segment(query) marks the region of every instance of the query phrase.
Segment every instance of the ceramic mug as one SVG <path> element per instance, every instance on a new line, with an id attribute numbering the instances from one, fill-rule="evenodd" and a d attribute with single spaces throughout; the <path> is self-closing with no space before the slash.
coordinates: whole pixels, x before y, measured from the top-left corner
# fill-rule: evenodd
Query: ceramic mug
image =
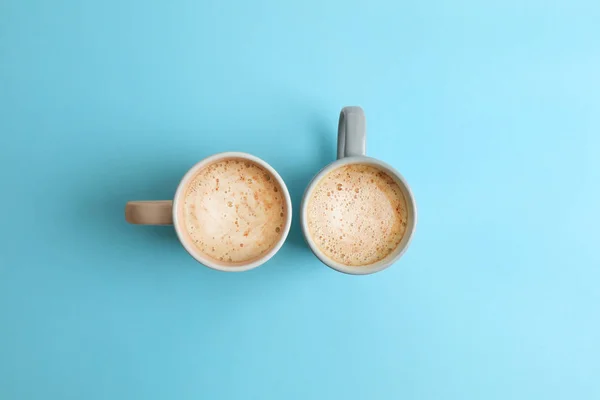
<path id="1" fill-rule="evenodd" d="M 363 110 L 359 107 L 345 107 L 341 111 L 338 128 L 338 149 L 337 160 L 323 168 L 311 181 L 304 194 L 301 206 L 301 224 L 305 239 L 313 253 L 326 265 L 340 272 L 357 275 L 371 274 L 382 270 L 390 266 L 402 256 L 408 247 L 413 237 L 417 221 L 417 208 L 412 192 L 402 175 L 389 165 L 379 160 L 366 156 L 366 120 Z M 335 261 L 324 254 L 310 235 L 307 219 L 308 204 L 315 188 L 322 178 L 332 171 L 350 164 L 370 165 L 387 173 L 398 185 L 406 201 L 407 211 L 406 229 L 404 235 L 399 243 L 393 251 L 383 259 L 372 264 L 363 266 L 348 266 Z"/>
<path id="2" fill-rule="evenodd" d="M 227 152 L 217 154 L 204 159 L 193 166 L 184 176 L 178 186 L 173 200 L 151 201 L 131 201 L 126 204 L 125 217 L 128 223 L 144 225 L 173 225 L 180 241 L 188 253 L 195 259 L 204 265 L 213 269 L 230 272 L 237 272 L 246 271 L 258 267 L 274 256 L 281 247 L 286 239 L 291 225 L 292 206 L 289 192 L 283 180 L 273 167 L 261 159 L 250 154 L 239 152 Z M 275 245 L 261 257 L 243 264 L 227 265 L 212 259 L 203 254 L 191 241 L 188 236 L 182 214 L 185 193 L 189 183 L 202 168 L 225 159 L 236 159 L 249 161 L 265 169 L 275 178 L 283 193 L 286 207 L 286 218 L 281 235 Z"/>

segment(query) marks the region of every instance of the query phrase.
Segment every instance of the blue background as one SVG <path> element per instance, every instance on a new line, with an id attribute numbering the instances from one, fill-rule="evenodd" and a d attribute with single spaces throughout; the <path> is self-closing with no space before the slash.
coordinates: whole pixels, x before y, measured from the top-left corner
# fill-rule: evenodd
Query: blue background
<path id="1" fill-rule="evenodd" d="M 81 1 L 1 0 L 0 5 L 0 251 L 0 399 L 600 399 L 600 256 L 598 250 L 600 218 L 600 3 L 591 0 L 427 1 L 149 1 L 133 0 Z M 414 190 L 421 217 L 410 251 L 392 268 L 373 276 L 355 277 L 337 273 L 320 264 L 303 243 L 297 214 L 286 245 L 271 261 L 251 273 L 229 274 L 209 270 L 188 257 L 170 228 L 129 226 L 122 218 L 126 200 L 170 198 L 184 172 L 198 160 L 222 150 L 250 151 L 273 165 L 287 182 L 296 210 L 310 177 L 334 158 L 338 112 L 344 105 L 362 105 L 368 120 L 368 154 L 388 162 L 402 172 Z"/>

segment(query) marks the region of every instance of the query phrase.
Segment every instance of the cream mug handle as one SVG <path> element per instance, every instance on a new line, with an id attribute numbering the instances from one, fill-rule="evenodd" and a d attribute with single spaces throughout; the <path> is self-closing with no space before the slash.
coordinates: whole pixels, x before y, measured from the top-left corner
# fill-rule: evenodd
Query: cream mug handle
<path id="1" fill-rule="evenodd" d="M 172 213 L 173 204 L 172 200 L 163 200 L 161 201 L 133 201 L 127 202 L 125 209 L 125 217 L 126 221 L 132 224 L 145 225 L 173 225 L 173 211 Z"/>

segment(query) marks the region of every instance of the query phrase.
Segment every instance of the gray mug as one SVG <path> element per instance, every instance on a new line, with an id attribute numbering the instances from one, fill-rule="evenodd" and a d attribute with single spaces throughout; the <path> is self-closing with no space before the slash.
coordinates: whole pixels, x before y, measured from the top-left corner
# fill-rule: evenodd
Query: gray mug
<path id="1" fill-rule="evenodd" d="M 313 253 L 326 265 L 340 272 L 356 275 L 363 275 L 378 272 L 390 266 L 402 256 L 408 247 L 413 237 L 417 221 L 417 208 L 412 192 L 402 175 L 389 165 L 379 160 L 366 156 L 366 122 L 363 110 L 359 107 L 346 107 L 341 110 L 338 129 L 338 153 L 337 160 L 324 167 L 311 181 L 304 194 L 301 206 L 301 220 L 302 228 L 305 239 Z M 406 201 L 407 213 L 406 228 L 402 238 L 396 247 L 384 258 L 372 264 L 357 266 L 345 265 L 330 258 L 321 251 L 310 233 L 307 219 L 308 205 L 314 190 L 322 179 L 331 172 L 339 168 L 352 164 L 358 164 L 372 166 L 384 172 L 396 182 Z"/>

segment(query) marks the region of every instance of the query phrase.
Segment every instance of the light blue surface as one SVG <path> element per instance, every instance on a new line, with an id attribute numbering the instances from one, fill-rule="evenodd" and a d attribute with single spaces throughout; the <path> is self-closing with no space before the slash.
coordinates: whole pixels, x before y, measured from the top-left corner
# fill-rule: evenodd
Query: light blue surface
<path id="1" fill-rule="evenodd" d="M 600 399 L 600 234 L 600 4 L 596 1 L 299 1 L 79 1 L 4 0 L 0 2 L 0 338 L 0 399 Z M 367 113 L 369 155 L 386 161 L 402 172 L 413 188 L 421 212 L 416 236 L 406 256 L 389 270 L 360 278 L 337 273 L 320 264 L 303 242 L 297 214 L 287 244 L 268 264 L 244 274 L 226 274 L 204 268 L 186 254 L 169 228 L 128 226 L 122 212 L 127 199 L 169 199 L 184 172 L 202 157 L 224 150 L 248 151 L 270 162 L 288 183 L 296 210 L 308 180 L 335 156 L 337 114 L 344 105 L 361 105 Z"/>

